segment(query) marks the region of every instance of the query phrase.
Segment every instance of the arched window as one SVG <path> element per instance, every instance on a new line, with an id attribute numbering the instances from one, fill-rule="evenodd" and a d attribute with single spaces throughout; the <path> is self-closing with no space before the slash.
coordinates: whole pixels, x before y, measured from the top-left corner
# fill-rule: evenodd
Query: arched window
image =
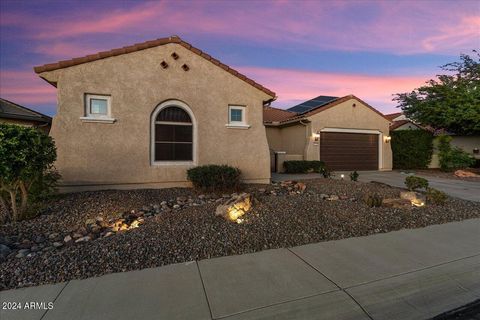
<path id="1" fill-rule="evenodd" d="M 152 154 L 154 162 L 181 161 L 193 161 L 194 155 L 193 134 L 194 136 L 193 124 L 191 116 L 184 108 L 170 103 L 166 106 L 160 105 L 156 113 L 154 113 L 154 121 L 152 128 L 154 131 L 152 135 L 154 139 L 152 144 L 153 150 Z"/>

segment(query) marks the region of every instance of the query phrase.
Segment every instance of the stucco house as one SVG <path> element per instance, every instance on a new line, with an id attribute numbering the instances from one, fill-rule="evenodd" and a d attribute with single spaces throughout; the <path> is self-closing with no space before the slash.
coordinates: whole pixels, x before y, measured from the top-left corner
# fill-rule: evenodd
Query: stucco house
<path id="1" fill-rule="evenodd" d="M 407 118 L 404 114 L 400 112 L 401 113 L 394 113 L 385 115 L 385 117 L 391 121 L 390 127 L 390 131 L 411 130 L 423 130 L 424 128 Z"/>
<path id="2" fill-rule="evenodd" d="M 39 76 L 57 88 L 58 109 L 52 124 L 51 134 L 57 145 L 58 159 L 55 165 L 62 175 L 62 191 L 117 188 L 163 187 L 187 185 L 186 170 L 194 166 L 209 164 L 226 164 L 240 168 L 245 181 L 253 183 L 268 183 L 270 179 L 270 168 L 268 146 L 262 114 L 264 105 L 275 99 L 275 93 L 257 83 L 177 37 L 173 36 L 73 59 L 33 68 Z"/>
<path id="3" fill-rule="evenodd" d="M 17 125 L 32 127 L 36 128 L 47 133 L 50 131 L 51 121 L 52 123 L 52 118 L 39 112 L 35 111 L 23 106 L 5 99 L 0 98 L 0 123 L 16 124 Z"/>
<path id="4" fill-rule="evenodd" d="M 464 135 L 458 135 L 450 133 L 444 130 L 435 130 L 430 127 L 423 127 L 417 124 L 400 112 L 386 115 L 387 118 L 391 120 L 390 131 L 409 130 L 428 130 L 435 136 L 433 143 L 434 147 L 431 161 L 428 167 L 431 168 L 440 168 L 437 146 L 438 142 L 436 138 L 441 135 L 448 135 L 452 137 L 451 146 L 459 148 L 472 155 L 475 159 L 480 160 L 480 136 L 476 135 L 472 135 L 468 136 Z"/>
<path id="5" fill-rule="evenodd" d="M 283 172 L 283 162 L 290 160 L 323 160 L 331 170 L 392 170 L 392 156 L 389 133 L 390 120 L 381 113 L 354 95 L 342 97 L 320 96 L 285 110 L 269 107 L 264 107 L 264 119 L 271 156 L 271 165 L 272 171 Z"/>

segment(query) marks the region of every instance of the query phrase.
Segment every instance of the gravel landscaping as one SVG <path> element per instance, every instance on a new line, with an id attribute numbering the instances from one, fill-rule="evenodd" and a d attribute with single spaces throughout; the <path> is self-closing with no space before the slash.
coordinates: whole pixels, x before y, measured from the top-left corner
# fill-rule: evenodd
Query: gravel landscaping
<path id="1" fill-rule="evenodd" d="M 304 180 L 305 191 L 283 184 L 246 186 L 244 191 L 253 195 L 253 208 L 236 223 L 215 215 L 217 206 L 232 196 L 201 194 L 189 189 L 178 188 L 153 190 L 111 191 L 86 192 L 62 195 L 48 203 L 48 209 L 40 216 L 34 219 L 0 227 L 0 290 L 58 282 L 107 274 L 213 257 L 254 252 L 266 249 L 295 246 L 310 243 L 385 232 L 407 228 L 417 228 L 429 225 L 480 217 L 480 207 L 478 203 L 451 198 L 443 206 L 431 205 L 406 209 L 367 206 L 362 199 L 367 193 L 377 193 L 385 198 L 397 198 L 402 190 L 377 183 L 366 183 L 327 179 Z"/>

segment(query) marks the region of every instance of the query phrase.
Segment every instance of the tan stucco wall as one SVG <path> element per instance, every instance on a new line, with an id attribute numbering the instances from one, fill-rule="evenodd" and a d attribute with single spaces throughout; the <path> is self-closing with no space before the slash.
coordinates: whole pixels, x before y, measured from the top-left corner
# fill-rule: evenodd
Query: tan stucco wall
<path id="1" fill-rule="evenodd" d="M 150 165 L 150 152 L 151 114 L 161 102 L 171 99 L 181 100 L 191 108 L 197 123 L 197 165 L 212 164 L 226 164 L 238 167 L 242 170 L 244 180 L 255 182 L 268 182 L 270 177 L 268 145 L 262 119 L 262 101 L 270 99 L 268 95 L 176 43 L 161 46 L 40 74 L 49 80 L 57 82 L 58 109 L 53 121 L 51 133 L 57 143 L 58 157 L 56 165 L 63 177 L 65 185 L 128 184 L 166 184 L 186 182 L 186 170 L 191 166 L 165 165 Z M 84 93 L 111 95 L 112 117 L 117 120 L 114 124 L 84 122 L 79 118 L 84 116 Z M 246 120 L 251 127 L 247 130 L 226 128 L 229 104 L 246 105 Z M 162 59 L 170 65 L 166 70 L 160 66 Z M 191 68 L 186 73 L 181 67 L 185 63 Z M 175 61 L 171 55 L 174 51 L 181 57 Z"/>
<path id="2" fill-rule="evenodd" d="M 311 122 L 305 125 L 299 123 L 288 127 L 280 127 L 280 133 L 270 134 L 268 136 L 270 146 L 281 147 L 278 151 L 287 151 L 287 156 L 292 153 L 297 159 L 297 155 L 303 155 L 303 159 L 308 160 L 320 160 L 320 148 L 319 141 L 315 142 L 314 134 L 326 128 L 341 129 L 348 129 L 371 130 L 380 131 L 381 149 L 381 157 L 380 170 L 392 170 L 392 155 L 390 143 L 386 143 L 383 138 L 389 135 L 389 121 L 374 111 L 357 100 L 353 98 L 344 102 L 306 118 Z M 267 130 L 279 129 L 276 127 Z M 352 107 L 355 102 L 356 107 Z"/>
<path id="3" fill-rule="evenodd" d="M 473 156 L 477 159 L 480 159 L 480 154 L 474 154 L 472 149 L 476 148 L 480 149 L 480 136 L 452 136 L 451 147 L 458 147 L 467 152 Z M 438 146 L 438 138 L 433 139 L 434 150 L 432 155 L 432 159 L 429 165 L 429 168 L 440 168 L 437 146 Z"/>

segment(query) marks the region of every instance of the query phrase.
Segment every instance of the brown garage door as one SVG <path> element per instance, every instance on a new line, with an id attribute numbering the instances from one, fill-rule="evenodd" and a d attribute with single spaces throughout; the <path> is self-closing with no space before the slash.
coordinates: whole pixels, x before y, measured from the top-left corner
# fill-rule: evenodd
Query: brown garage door
<path id="1" fill-rule="evenodd" d="M 331 170 L 378 170 L 378 134 L 372 134 L 344 133 L 330 132 L 322 132 L 320 139 L 320 159 L 326 163 L 327 167 Z"/>

